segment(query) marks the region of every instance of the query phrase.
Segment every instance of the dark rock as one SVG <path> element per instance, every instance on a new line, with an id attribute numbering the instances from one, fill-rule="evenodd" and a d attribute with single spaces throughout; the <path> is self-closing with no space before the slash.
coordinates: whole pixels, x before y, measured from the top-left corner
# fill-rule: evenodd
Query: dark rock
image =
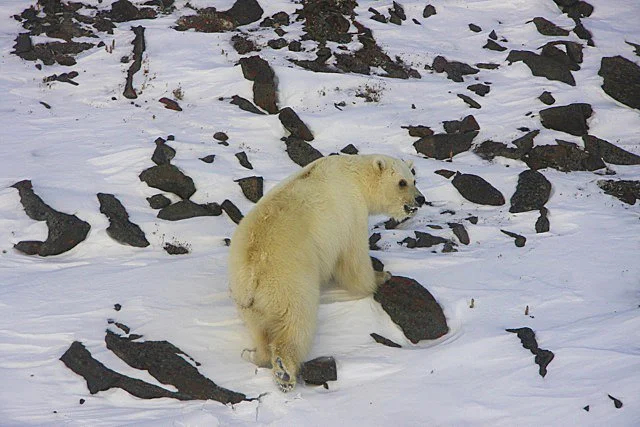
<path id="1" fill-rule="evenodd" d="M 539 210 L 545 205 L 549 198 L 552 186 L 543 174 L 535 170 L 526 170 L 519 174 L 517 188 L 510 201 L 511 205 L 509 212 L 516 213 L 535 210 Z"/>
<path id="2" fill-rule="evenodd" d="M 459 133 L 460 131 L 461 121 L 456 120 L 453 120 L 449 121 L 444 121 L 443 123 L 443 127 L 446 133 L 449 134 Z"/>
<path id="3" fill-rule="evenodd" d="M 146 198 L 149 203 L 149 204 L 152 209 L 161 209 L 166 207 L 170 205 L 171 204 L 171 200 L 165 196 L 161 194 L 156 194 L 156 195 Z"/>
<path id="4" fill-rule="evenodd" d="M 537 220 L 535 224 L 535 227 L 536 233 L 541 233 L 548 232 L 550 229 L 550 223 L 548 217 L 548 209 L 544 207 L 542 207 L 539 212 L 540 212 L 540 215 Z"/>
<path id="5" fill-rule="evenodd" d="M 445 244 L 449 242 L 448 240 L 441 237 L 432 235 L 428 233 L 418 231 L 414 231 L 416 239 L 411 238 L 409 237 L 404 239 L 401 243 L 405 243 L 407 246 L 407 248 L 427 248 L 441 244 Z"/>
<path id="6" fill-rule="evenodd" d="M 370 257 L 374 271 L 380 272 L 384 271 L 384 264 L 378 259 L 374 257 Z"/>
<path id="7" fill-rule="evenodd" d="M 494 41 L 498 39 L 498 37 L 495 31 L 496 30 L 492 30 L 489 35 L 489 39 L 494 40 Z"/>
<path id="8" fill-rule="evenodd" d="M 624 180 L 599 180 L 597 183 L 600 188 L 607 194 L 615 197 L 626 203 L 631 205 L 635 204 L 636 200 L 640 198 L 640 181 Z"/>
<path id="9" fill-rule="evenodd" d="M 603 57 L 601 61 L 601 66 L 598 74 L 603 77 L 603 83 L 602 88 L 607 94 L 616 100 L 632 108 L 640 109 L 640 66 L 629 60 L 621 56 Z"/>
<path id="10" fill-rule="evenodd" d="M 137 94 L 133 86 L 133 76 L 141 69 L 142 61 L 142 55 L 146 48 L 144 36 L 145 27 L 137 26 L 131 28 L 135 35 L 134 39 L 131 43 L 133 46 L 133 61 L 127 72 L 127 76 L 125 84 L 125 88 L 122 95 L 129 99 L 137 99 Z M 127 0 L 119 0 L 121 2 Z"/>
<path id="11" fill-rule="evenodd" d="M 77 87 L 79 84 L 73 80 L 73 79 L 79 75 L 77 71 L 73 71 L 68 73 L 54 74 L 43 79 L 43 82 L 46 83 L 54 81 L 57 81 L 71 84 Z"/>
<path id="12" fill-rule="evenodd" d="M 175 221 L 196 217 L 207 216 L 219 216 L 222 212 L 220 205 L 217 203 L 198 204 L 188 200 L 183 200 L 165 207 L 160 210 L 157 217 L 164 220 Z"/>
<path id="13" fill-rule="evenodd" d="M 286 151 L 290 158 L 297 164 L 303 167 L 317 159 L 318 159 L 324 156 L 316 149 L 302 139 L 290 136 L 286 138 L 285 137 Z"/>
<path id="14" fill-rule="evenodd" d="M 584 1 L 576 1 L 571 4 L 561 8 L 568 16 L 572 18 L 577 19 L 585 17 L 589 17 L 593 13 L 594 7 L 590 4 Z"/>
<path id="15" fill-rule="evenodd" d="M 533 52 L 527 51 L 512 50 L 508 55 L 507 60 L 510 64 L 516 62 L 522 61 L 529 67 L 533 75 L 544 77 L 550 80 L 560 81 L 575 87 L 575 80 L 569 68 L 564 64 L 555 59 L 540 55 Z"/>
<path id="16" fill-rule="evenodd" d="M 168 254 L 173 255 L 180 255 L 187 254 L 190 252 L 188 248 L 182 245 L 178 244 L 175 245 L 168 242 L 164 244 L 163 248 Z"/>
<path id="17" fill-rule="evenodd" d="M 481 108 L 481 105 L 470 97 L 466 95 L 462 94 L 461 94 L 456 95 L 460 98 L 472 108 L 479 109 Z"/>
<path id="18" fill-rule="evenodd" d="M 444 169 L 440 169 L 433 172 L 448 179 L 449 179 L 456 174 L 456 172 L 449 170 Z"/>
<path id="19" fill-rule="evenodd" d="M 38 221 L 45 221 L 48 228 L 48 234 L 47 238 L 44 242 L 32 241 L 28 241 L 20 242 L 13 247 L 18 250 L 23 250 L 30 255 L 50 256 L 60 254 L 73 248 L 81 242 L 85 240 L 90 229 L 90 225 L 76 216 L 60 212 L 55 210 L 43 202 L 41 198 L 34 193 L 31 181 L 27 180 L 23 180 L 11 186 L 17 189 L 19 193 L 21 202 L 27 215 L 32 219 Z"/>
<path id="20" fill-rule="evenodd" d="M 471 216 L 467 218 L 464 218 L 470 222 L 470 223 L 474 224 L 474 225 L 478 223 L 478 217 L 476 216 Z"/>
<path id="21" fill-rule="evenodd" d="M 500 66 L 499 64 L 491 63 L 478 63 L 474 65 L 479 68 L 481 69 L 485 69 L 492 70 L 499 68 Z"/>
<path id="22" fill-rule="evenodd" d="M 430 136 L 426 136 L 416 141 L 413 145 L 417 152 L 430 158 L 434 158 L 439 160 L 443 160 L 451 158 L 457 154 L 467 151 L 471 148 L 472 142 L 479 132 L 475 131 L 474 132 L 450 134 L 435 134 Z"/>
<path id="23" fill-rule="evenodd" d="M 577 37 L 583 40 L 587 40 L 588 44 L 593 46 L 592 33 L 584 27 L 584 26 L 581 22 L 577 22 L 576 25 L 573 30 Z"/>
<path id="24" fill-rule="evenodd" d="M 516 139 L 511 143 L 514 145 L 524 154 L 528 153 L 532 149 L 534 145 L 534 139 L 540 132 L 539 130 L 535 130 L 529 132 L 523 136 Z"/>
<path id="25" fill-rule="evenodd" d="M 340 152 L 351 155 L 357 155 L 359 151 L 358 150 L 353 144 L 348 144 L 350 145 L 345 146 Z"/>
<path id="26" fill-rule="evenodd" d="M 178 393 L 191 399 L 206 400 L 215 400 L 225 404 L 236 403 L 246 400 L 245 395 L 221 387 L 202 375 L 197 369 L 184 358 L 189 356 L 177 347 L 166 341 L 153 341 L 135 342 L 127 338 L 122 337 L 108 330 L 105 337 L 106 347 L 126 363 L 133 368 L 146 371 L 162 384 L 171 384 L 177 389 Z"/>
<path id="27" fill-rule="evenodd" d="M 236 0 L 232 7 L 226 11 L 226 14 L 233 18 L 235 25 L 238 26 L 246 25 L 260 20 L 264 12 L 257 0 Z"/>
<path id="28" fill-rule="evenodd" d="M 166 109 L 168 109 L 176 111 L 182 111 L 182 109 L 177 101 L 170 99 L 166 97 L 159 98 L 159 102 L 163 104 L 164 105 Z"/>
<path id="29" fill-rule="evenodd" d="M 114 305 L 114 310 L 116 311 L 120 311 L 122 308 L 121 304 L 117 303 L 115 304 Z"/>
<path id="30" fill-rule="evenodd" d="M 195 30 L 196 32 L 213 33 L 219 33 L 234 30 L 237 25 L 233 17 L 228 14 L 228 13 L 215 11 L 214 8 L 206 8 L 198 11 L 197 15 L 188 15 L 182 16 L 176 21 L 176 25 L 174 28 L 178 31 L 185 31 L 191 29 Z"/>
<path id="31" fill-rule="evenodd" d="M 227 142 L 229 138 L 226 133 L 222 132 L 215 132 L 213 136 L 213 138 L 219 141 L 223 142 Z"/>
<path id="32" fill-rule="evenodd" d="M 589 405 L 585 405 L 587 406 L 583 407 L 584 410 L 588 412 L 589 412 L 590 408 Z"/>
<path id="33" fill-rule="evenodd" d="M 253 168 L 252 164 L 249 161 L 247 156 L 245 152 L 244 151 L 242 152 L 236 153 L 235 156 L 238 160 L 241 165 L 242 166 L 248 169 L 252 170 Z"/>
<path id="34" fill-rule="evenodd" d="M 448 225 L 451 229 L 455 235 L 462 244 L 467 245 L 470 243 L 470 239 L 467 231 L 463 224 L 457 223 L 448 223 Z"/>
<path id="35" fill-rule="evenodd" d="M 584 142 L 586 151 L 597 157 L 602 158 L 605 162 L 618 165 L 636 165 L 640 164 L 640 156 L 636 155 L 620 148 L 615 145 L 591 135 L 587 135 L 582 138 Z"/>
<path id="36" fill-rule="evenodd" d="M 501 52 L 507 50 L 507 48 L 490 39 L 487 39 L 487 43 L 483 46 L 483 48 L 495 51 L 497 51 Z"/>
<path id="37" fill-rule="evenodd" d="M 374 295 L 374 299 L 381 304 L 382 308 L 388 313 L 394 323 L 398 325 L 409 340 L 415 344 L 424 339 L 436 339 L 448 333 L 449 329 L 442 309 L 433 296 L 421 285 L 413 279 L 399 276 L 394 276 L 379 287 Z"/>
<path id="38" fill-rule="evenodd" d="M 494 187 L 482 178 L 476 175 L 468 174 L 463 174 L 457 173 L 451 182 L 454 186 L 464 198 L 472 202 L 485 205 L 500 206 L 505 204 L 505 200 L 502 194 Z"/>
<path id="39" fill-rule="evenodd" d="M 294 40 L 290 42 L 288 46 L 289 51 L 296 52 L 301 52 L 302 50 L 302 45 L 300 41 Z"/>
<path id="40" fill-rule="evenodd" d="M 436 8 L 432 5 L 430 4 L 426 6 L 425 7 L 423 11 L 423 17 L 426 18 L 427 18 L 436 14 Z"/>
<path id="41" fill-rule="evenodd" d="M 470 75 L 478 73 L 480 71 L 478 69 L 474 68 L 467 64 L 455 61 L 450 62 L 445 58 L 441 56 L 438 56 L 434 59 L 432 67 L 436 73 L 440 73 L 445 72 L 448 78 L 456 82 L 463 82 L 463 75 Z"/>
<path id="42" fill-rule="evenodd" d="M 307 38 L 311 39 L 323 44 L 330 40 L 339 43 L 349 43 L 351 40 L 351 35 L 349 34 L 350 22 L 344 15 L 352 16 L 357 3 L 351 0 L 338 2 L 328 1 L 323 1 L 303 2 L 303 8 L 297 11 L 299 18 L 304 20 L 304 28 L 307 33 Z"/>
<path id="43" fill-rule="evenodd" d="M 381 238 L 381 234 L 379 233 L 373 233 L 369 238 L 368 243 L 369 241 L 369 250 L 379 250 L 381 249 L 378 245 L 377 247 L 377 243 Z"/>
<path id="44" fill-rule="evenodd" d="M 504 157 L 512 159 L 520 159 L 524 153 L 516 148 L 509 147 L 504 143 L 488 140 L 483 142 L 472 150 L 477 154 L 477 155 L 486 160 L 491 160 L 498 156 Z"/>
<path id="45" fill-rule="evenodd" d="M 312 141 L 314 137 L 310 130 L 294 111 L 294 110 L 289 107 L 284 107 L 286 108 L 281 109 L 279 114 L 279 118 L 283 126 L 289 131 L 292 136 L 302 139 L 306 141 Z"/>
<path id="46" fill-rule="evenodd" d="M 555 103 L 555 99 L 550 92 L 546 91 L 544 91 L 538 98 L 540 101 L 547 105 L 551 105 Z"/>
<path id="47" fill-rule="evenodd" d="M 212 154 L 198 159 L 206 163 L 211 164 L 213 163 L 215 159 L 215 155 Z"/>
<path id="48" fill-rule="evenodd" d="M 265 113 L 257 108 L 252 102 L 244 98 L 237 95 L 233 95 L 232 98 L 231 104 L 239 106 L 240 109 L 256 114 L 264 115 Z"/>
<path id="49" fill-rule="evenodd" d="M 126 22 L 135 20 L 155 18 L 156 14 L 155 10 L 151 8 L 143 8 L 139 9 L 127 0 L 119 0 L 112 3 L 109 15 L 112 22 Z"/>
<path id="50" fill-rule="evenodd" d="M 614 403 L 615 408 L 619 409 L 623 407 L 623 402 L 618 399 L 614 397 L 609 394 L 607 395 Z"/>
<path id="51" fill-rule="evenodd" d="M 537 17 L 532 20 L 535 26 L 539 33 L 543 35 L 552 36 L 567 36 L 571 33 L 567 30 L 563 29 L 559 27 L 555 24 L 542 17 Z"/>
<path id="52" fill-rule="evenodd" d="M 140 180 L 147 183 L 151 187 L 176 194 L 183 199 L 187 199 L 195 193 L 196 189 L 193 180 L 180 171 L 176 166 L 169 164 L 164 164 L 151 167 L 143 171 L 139 176 Z"/>
<path id="53" fill-rule="evenodd" d="M 403 128 L 408 130 L 410 136 L 422 138 L 423 137 L 434 135 L 434 131 L 429 127 L 420 125 L 416 126 L 400 126 Z"/>
<path id="54" fill-rule="evenodd" d="M 402 348 L 402 346 L 389 339 L 386 338 L 376 333 L 371 333 L 370 335 L 376 342 L 392 348 Z"/>
<path id="55" fill-rule="evenodd" d="M 558 140 L 559 145 L 551 145 L 537 146 L 527 153 L 522 159 L 530 168 L 536 170 L 549 167 L 565 172 L 574 171 L 592 171 L 607 167 L 602 160 L 602 159 L 582 150 L 575 144 Z"/>
<path id="56" fill-rule="evenodd" d="M 547 365 L 554 359 L 554 354 L 548 350 L 540 349 L 537 342 L 534 331 L 527 327 L 511 329 L 506 329 L 507 332 L 516 333 L 524 348 L 530 350 L 535 356 L 535 363 L 539 365 L 539 374 L 543 377 L 547 374 Z"/>
<path id="57" fill-rule="evenodd" d="M 156 139 L 156 149 L 155 149 L 151 159 L 155 164 L 160 165 L 165 164 L 169 164 L 171 160 L 175 157 L 176 151 L 171 147 L 165 144 L 165 141 L 161 138 Z"/>
<path id="58" fill-rule="evenodd" d="M 283 38 L 280 38 L 276 39 L 268 40 L 267 45 L 270 47 L 277 50 L 286 47 L 288 44 L 287 40 Z"/>
<path id="59" fill-rule="evenodd" d="M 580 64 L 583 60 L 582 45 L 572 42 L 551 42 L 546 44 L 542 47 L 541 54 L 544 57 L 551 59 L 564 66 L 571 71 L 576 71 L 580 70 Z M 566 52 L 557 47 L 559 45 L 565 46 Z"/>
<path id="60" fill-rule="evenodd" d="M 634 49 L 634 53 L 638 56 L 640 56 L 640 44 L 633 43 L 631 42 L 625 41 L 625 43 L 633 47 Z"/>
<path id="61" fill-rule="evenodd" d="M 129 220 L 129 216 L 126 210 L 120 201 L 113 194 L 98 193 L 97 196 L 100 203 L 100 212 L 104 214 L 109 220 L 110 224 L 106 231 L 109 236 L 120 243 L 136 247 L 146 247 L 150 244 L 146 238 L 145 234 L 138 225 L 133 223 Z"/>
<path id="62" fill-rule="evenodd" d="M 277 98 L 275 81 L 272 79 L 271 81 L 263 82 L 258 80 L 254 81 L 253 88 L 253 93 L 254 103 L 259 107 L 271 114 L 275 114 L 278 113 Z"/>
<path id="63" fill-rule="evenodd" d="M 477 33 L 482 31 L 482 28 L 475 24 L 472 23 L 468 25 L 470 30 Z"/>
<path id="64" fill-rule="evenodd" d="M 398 16 L 403 21 L 407 19 L 406 13 L 405 12 L 403 6 L 398 3 L 394 1 L 392 3 L 392 8 L 389 9 L 389 12 L 394 14 Z"/>
<path id="65" fill-rule="evenodd" d="M 85 379 L 90 393 L 93 394 L 113 388 L 120 388 L 139 398 L 148 399 L 165 397 L 169 397 L 181 400 L 188 400 L 190 397 L 182 393 L 169 391 L 161 387 L 150 384 L 143 381 L 125 376 L 105 367 L 102 363 L 93 358 L 90 353 L 81 342 L 74 341 L 66 352 L 61 356 L 60 360 L 71 370 Z"/>
<path id="66" fill-rule="evenodd" d="M 504 230 L 499 230 L 503 233 L 515 239 L 515 243 L 516 247 L 524 247 L 526 242 L 526 238 L 524 236 L 511 232 Z"/>
<path id="67" fill-rule="evenodd" d="M 547 128 L 564 132 L 578 136 L 583 136 L 587 135 L 589 127 L 588 128 L 587 120 L 593 113 L 591 106 L 585 103 L 575 103 L 570 105 L 546 108 L 540 111 L 540 116 L 542 125 Z"/>
<path id="68" fill-rule="evenodd" d="M 232 47 L 241 55 L 247 54 L 247 53 L 256 51 L 260 50 L 256 46 L 254 42 L 245 35 L 243 33 L 232 36 L 231 41 Z"/>
<path id="69" fill-rule="evenodd" d="M 454 247 L 456 246 L 454 242 L 450 241 L 446 241 L 443 246 L 442 253 L 446 253 L 457 252 L 459 251 Z"/>
<path id="70" fill-rule="evenodd" d="M 239 185 L 244 195 L 252 202 L 257 203 L 259 199 L 263 196 L 263 178 L 259 176 L 251 176 L 235 180 Z"/>
<path id="71" fill-rule="evenodd" d="M 337 369 L 334 357 L 319 357 L 317 358 L 303 363 L 301 367 L 301 375 L 306 384 L 317 385 L 322 385 L 328 388 L 327 383 L 329 381 L 337 381 Z"/>
<path id="72" fill-rule="evenodd" d="M 225 200 L 220 206 L 225 213 L 230 217 L 231 220 L 237 224 L 243 219 L 243 215 L 237 207 L 229 200 Z"/>
<path id="73" fill-rule="evenodd" d="M 474 84 L 469 86 L 466 88 L 480 96 L 484 96 L 490 92 L 490 86 L 482 84 Z"/>

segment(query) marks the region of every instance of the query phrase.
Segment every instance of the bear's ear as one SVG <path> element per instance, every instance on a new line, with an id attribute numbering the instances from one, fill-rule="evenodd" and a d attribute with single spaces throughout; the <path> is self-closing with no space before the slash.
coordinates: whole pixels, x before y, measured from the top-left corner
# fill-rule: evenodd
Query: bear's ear
<path id="1" fill-rule="evenodd" d="M 386 162 L 384 158 L 378 156 L 374 158 L 374 166 L 376 170 L 381 172 L 385 170 L 387 165 L 386 166 Z"/>

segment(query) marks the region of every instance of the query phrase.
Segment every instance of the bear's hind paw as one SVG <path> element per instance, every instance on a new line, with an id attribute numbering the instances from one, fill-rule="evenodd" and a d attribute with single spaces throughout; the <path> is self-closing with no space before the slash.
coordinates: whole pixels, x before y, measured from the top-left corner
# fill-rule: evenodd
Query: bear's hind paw
<path id="1" fill-rule="evenodd" d="M 273 367 L 273 371 L 274 379 L 280 390 L 284 393 L 291 391 L 296 385 L 296 380 L 295 376 L 290 375 L 285 367 L 283 362 L 280 357 L 276 357 L 275 362 L 275 366 Z"/>

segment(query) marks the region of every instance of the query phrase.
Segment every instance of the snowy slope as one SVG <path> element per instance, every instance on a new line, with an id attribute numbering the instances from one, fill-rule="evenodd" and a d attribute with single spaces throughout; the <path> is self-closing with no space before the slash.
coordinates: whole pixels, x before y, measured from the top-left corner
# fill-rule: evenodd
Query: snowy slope
<path id="1" fill-rule="evenodd" d="M 28 0 L 5 0 L 0 3 L 0 163 L 0 425 L 227 425 L 255 423 L 281 425 L 634 425 L 640 424 L 640 232 L 640 203 L 629 205 L 601 191 L 596 182 L 604 177 L 587 171 L 565 173 L 547 167 L 541 171 L 552 184 L 549 208 L 550 232 L 535 233 L 536 212 L 509 214 L 509 200 L 526 163 L 504 158 L 486 161 L 470 151 L 455 156 L 451 162 L 424 158 L 411 146 L 415 141 L 401 125 L 425 125 L 442 134 L 442 122 L 473 114 L 481 129 L 474 143 L 491 139 L 507 143 L 525 134 L 517 128 L 540 129 L 535 145 L 555 144 L 556 138 L 583 145 L 580 137 L 542 127 L 538 111 L 547 107 L 536 98 L 545 90 L 552 92 L 558 106 L 582 101 L 593 106 L 588 132 L 640 156 L 640 111 L 621 104 L 603 92 L 599 72 L 601 57 L 621 55 L 640 64 L 628 42 L 640 43 L 640 5 L 634 0 L 592 0 L 594 13 L 583 20 L 596 45 L 585 49 L 580 71 L 573 71 L 576 87 L 534 76 L 521 61 L 508 66 L 505 53 L 482 49 L 492 29 L 509 49 L 535 50 L 552 39 L 537 32 L 530 20 L 540 15 L 569 30 L 576 24 L 551 1 L 432 1 L 438 14 L 423 19 L 424 2 L 402 1 L 408 19 L 401 26 L 371 20 L 370 6 L 386 15 L 392 1 L 359 1 L 355 11 L 386 53 L 419 71 L 422 77 L 403 80 L 374 75 L 315 73 L 293 65 L 288 59 L 314 59 L 313 53 L 270 49 L 266 42 L 278 36 L 254 23 L 241 27 L 258 45 L 277 76 L 279 107 L 291 106 L 315 134 L 311 144 L 327 156 L 352 143 L 363 153 L 383 153 L 415 161 L 418 188 L 432 204 L 395 230 L 378 229 L 382 251 L 371 251 L 392 273 L 416 279 L 432 293 L 444 309 L 451 332 L 438 340 L 412 345 L 372 298 L 321 305 L 312 357 L 331 355 L 337 360 L 338 379 L 325 388 L 300 385 L 288 395 L 278 392 L 267 369 L 257 369 L 239 357 L 250 340 L 227 293 L 226 243 L 236 225 L 225 215 L 170 222 L 158 219 L 145 198 L 160 193 L 137 178 L 151 163 L 155 138 L 174 134 L 175 164 L 194 180 L 197 191 L 190 200 L 199 203 L 232 201 L 246 214 L 252 206 L 234 180 L 253 175 L 264 177 L 266 191 L 300 167 L 288 158 L 282 138 L 287 134 L 276 115 L 254 115 L 228 103 L 233 94 L 252 99 L 251 82 L 244 79 L 229 33 L 178 32 L 172 29 L 178 17 L 192 12 L 179 0 L 176 11 L 154 19 L 118 23 L 112 35 L 101 33 L 99 39 L 115 49 L 95 48 L 80 53 L 74 66 L 35 66 L 11 53 L 16 35 L 25 31 L 13 17 L 34 3 Z M 228 406 L 212 401 L 142 400 L 116 389 L 90 395 L 84 380 L 58 360 L 74 340 L 83 342 L 96 359 L 115 371 L 159 385 L 148 373 L 131 368 L 105 347 L 104 336 L 108 318 L 126 324 L 147 340 L 168 340 L 202 364 L 198 370 L 219 385 L 261 399 Z M 92 225 L 87 239 L 70 251 L 53 257 L 28 256 L 12 248 L 18 241 L 46 239 L 46 226 L 27 217 L 13 183 L 29 178 L 37 195 L 53 208 L 76 216 Z M 107 236 L 108 219 L 99 211 L 98 192 L 115 194 L 152 244 L 143 249 L 122 245 Z M 482 206 L 465 200 L 447 179 L 432 172 L 442 168 L 479 175 L 501 191 L 508 203 L 503 206 Z M 410 249 L 397 243 L 418 230 L 454 239 L 447 222 L 464 222 L 472 242 L 445 254 L 439 248 Z M 146 27 L 143 69 L 133 79 L 140 96 L 132 101 L 122 96 L 128 64 L 120 58 L 131 54 L 134 24 Z M 497 70 L 482 69 L 459 84 L 427 69 L 437 55 L 470 64 L 497 62 Z M 506 328 L 533 328 L 540 346 L 556 354 L 542 379 L 531 355 Z M 304 30 L 293 14 L 301 5 L 285 0 L 260 1 L 265 18 L 283 10 L 293 18 L 284 38 L 298 39 Z M 617 179 L 640 180 L 640 166 L 611 165 Z M 182 112 L 166 109 L 157 101 L 180 87 Z M 43 77 L 75 70 L 77 86 L 61 82 L 43 83 Z M 162 248 L 165 242 L 188 244 L 190 254 L 171 257 Z M 190 1 L 194 7 L 230 8 L 232 0 Z M 482 98 L 468 91 L 467 85 L 490 81 L 491 92 Z M 373 331 L 403 345 L 402 350 L 383 346 L 370 339 Z M 518 249 L 501 228 L 527 236 L 526 246 Z M 355 96 L 368 87 L 380 94 L 377 103 Z M 459 92 L 471 96 L 483 106 L 473 110 L 456 96 Z M 244 169 L 233 154 L 244 150 L 255 169 Z M 221 130 L 229 136 L 229 146 L 220 145 L 211 136 Z M 85 0 L 105 9 L 110 1 Z M 470 22 L 482 27 L 480 34 L 468 30 Z M 213 165 L 198 159 L 215 153 Z M 572 33 L 561 40 L 585 42 Z M 624 402 L 617 410 L 608 394 Z M 473 214 L 479 218 L 475 225 L 463 220 Z M 372 227 L 386 218 L 372 218 Z"/>

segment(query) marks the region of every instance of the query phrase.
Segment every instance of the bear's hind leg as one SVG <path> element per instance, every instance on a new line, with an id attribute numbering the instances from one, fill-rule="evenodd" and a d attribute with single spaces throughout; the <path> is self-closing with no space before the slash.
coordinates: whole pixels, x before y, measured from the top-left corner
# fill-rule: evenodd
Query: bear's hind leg
<path id="1" fill-rule="evenodd" d="M 259 320 L 260 316 L 254 313 L 244 313 L 245 322 L 251 334 L 253 344 L 255 345 L 255 349 L 244 349 L 242 352 L 242 358 L 260 367 L 269 368 L 271 367 L 271 357 L 269 345 L 269 337 Z"/>

